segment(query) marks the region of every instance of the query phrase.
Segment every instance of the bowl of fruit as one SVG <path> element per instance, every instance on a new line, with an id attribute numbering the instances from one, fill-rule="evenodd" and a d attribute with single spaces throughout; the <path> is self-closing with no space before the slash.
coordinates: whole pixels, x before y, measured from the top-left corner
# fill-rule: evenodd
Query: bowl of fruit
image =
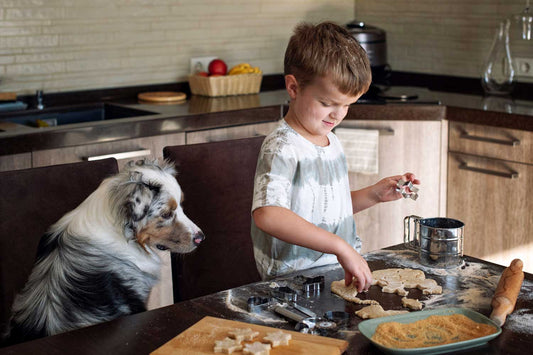
<path id="1" fill-rule="evenodd" d="M 189 83 L 192 94 L 212 97 L 237 95 L 254 94 L 259 92 L 262 79 L 262 72 L 258 67 L 254 67 L 248 63 L 241 63 L 234 66 L 229 69 L 226 63 L 222 60 L 217 58 L 211 61 L 208 66 L 208 71 L 199 71 L 189 76 Z"/>

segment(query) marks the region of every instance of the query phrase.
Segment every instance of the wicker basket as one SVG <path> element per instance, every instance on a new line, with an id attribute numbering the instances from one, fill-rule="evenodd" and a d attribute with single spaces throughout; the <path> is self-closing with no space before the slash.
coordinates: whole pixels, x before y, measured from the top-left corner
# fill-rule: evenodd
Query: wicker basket
<path id="1" fill-rule="evenodd" d="M 251 94 L 259 93 L 263 74 L 257 73 L 252 74 L 244 74 L 206 77 L 198 75 L 193 75 L 189 76 L 189 83 L 192 94 L 212 97 L 238 95 Z"/>

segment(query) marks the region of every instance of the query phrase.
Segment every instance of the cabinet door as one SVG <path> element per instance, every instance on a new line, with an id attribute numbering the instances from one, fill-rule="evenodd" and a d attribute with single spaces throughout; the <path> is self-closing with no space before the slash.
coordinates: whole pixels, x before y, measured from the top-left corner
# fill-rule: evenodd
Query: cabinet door
<path id="1" fill-rule="evenodd" d="M 130 139 L 114 142 L 84 145 L 62 148 L 36 151 L 32 153 L 34 167 L 69 163 L 106 157 L 116 157 L 120 168 L 126 163 L 131 160 L 146 158 L 162 158 L 162 150 L 164 146 L 185 144 L 185 133 L 178 133 L 167 135 Z"/>
<path id="2" fill-rule="evenodd" d="M 31 163 L 32 165 L 31 158 L 32 160 L 31 153 L 22 153 L 18 154 L 0 156 L 0 171 L 18 170 L 22 169 L 31 168 Z"/>
<path id="3" fill-rule="evenodd" d="M 448 189 L 448 216 L 463 221 L 465 225 L 464 253 L 473 256 L 508 266 L 514 257 L 524 260 L 524 269 L 533 273 L 533 239 L 530 234 L 533 227 L 533 203 L 530 197 L 533 190 L 533 165 L 513 163 L 500 160 L 450 152 L 449 158 Z"/>
<path id="4" fill-rule="evenodd" d="M 403 218 L 412 214 L 427 217 L 445 216 L 446 201 L 446 163 L 447 141 L 447 121 L 346 121 L 342 123 L 343 128 L 350 127 L 357 128 L 376 129 L 380 130 L 379 141 L 379 169 L 378 174 L 349 173 L 351 189 L 357 190 L 375 183 L 385 177 L 411 172 L 415 174 L 421 181 L 418 200 L 405 199 L 379 204 L 356 214 L 355 216 L 357 231 L 363 242 L 363 252 L 374 250 L 403 242 Z"/>
<path id="5" fill-rule="evenodd" d="M 233 127 L 213 129 L 187 133 L 186 140 L 188 144 L 204 143 L 224 140 L 245 138 L 262 135 L 268 135 L 280 123 L 277 121 L 263 123 L 246 125 Z"/>

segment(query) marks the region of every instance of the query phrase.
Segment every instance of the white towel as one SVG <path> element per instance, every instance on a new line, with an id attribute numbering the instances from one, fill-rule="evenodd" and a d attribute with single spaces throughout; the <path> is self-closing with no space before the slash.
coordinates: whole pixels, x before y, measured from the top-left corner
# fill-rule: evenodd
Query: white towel
<path id="1" fill-rule="evenodd" d="M 372 129 L 338 128 L 335 131 L 336 136 L 338 137 L 343 147 L 347 162 L 349 172 L 368 174 L 378 174 L 378 159 L 379 137 L 379 131 Z"/>

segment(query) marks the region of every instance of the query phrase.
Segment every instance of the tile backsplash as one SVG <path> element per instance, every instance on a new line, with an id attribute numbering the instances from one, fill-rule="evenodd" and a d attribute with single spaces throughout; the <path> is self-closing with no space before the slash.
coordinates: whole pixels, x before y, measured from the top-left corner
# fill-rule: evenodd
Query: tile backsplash
<path id="1" fill-rule="evenodd" d="M 363 0 L 355 0 L 355 18 L 386 30 L 387 36 L 388 60 L 393 70 L 467 77 L 480 77 L 484 63 L 489 53 L 499 22 L 514 14 L 522 13 L 526 6 L 527 0 L 379 0 L 375 1 Z M 533 39 L 529 41 L 511 40 L 513 54 L 523 57 L 533 58 Z M 533 80 L 520 76 L 517 81 L 532 82 Z M 529 12 L 533 15 L 533 8 Z"/>
<path id="2" fill-rule="evenodd" d="M 31 94 L 38 89 L 55 92 L 187 81 L 190 57 L 215 55 L 223 59 L 230 65 L 245 61 L 261 67 L 266 74 L 282 73 L 284 48 L 297 22 L 330 20 L 343 24 L 355 18 L 385 29 L 388 37 L 388 58 L 393 70 L 472 77 L 479 77 L 484 60 L 488 53 L 498 22 L 507 16 L 522 11 L 525 6 L 525 0 L 314 0 L 99 0 L 0 0 L 0 91 L 15 91 L 20 94 Z M 533 57 L 533 41 L 519 48 L 525 56 Z"/>
<path id="3" fill-rule="evenodd" d="M 324 20 L 346 23 L 354 18 L 354 0 L 348 0 L 94 0 L 0 0 L 0 91 L 15 91 L 21 94 L 31 94 L 37 89 L 54 92 L 187 81 L 191 57 L 214 55 L 224 59 L 230 66 L 243 61 L 261 67 L 265 74 L 282 72 L 284 49 L 295 25 L 302 21 L 318 22 Z"/>

